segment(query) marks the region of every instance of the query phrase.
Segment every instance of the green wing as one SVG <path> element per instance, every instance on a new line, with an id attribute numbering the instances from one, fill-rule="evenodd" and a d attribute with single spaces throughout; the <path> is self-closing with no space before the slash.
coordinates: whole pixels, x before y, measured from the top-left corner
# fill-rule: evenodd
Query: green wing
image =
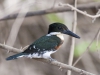
<path id="1" fill-rule="evenodd" d="M 58 37 L 54 36 L 44 36 L 40 38 L 33 43 L 36 47 L 36 48 L 45 49 L 50 50 L 48 49 L 53 49 L 57 46 L 59 45 L 58 40 L 60 40 Z"/>
<path id="2" fill-rule="evenodd" d="M 61 44 L 61 42 L 60 38 L 56 37 L 58 36 L 52 35 L 54 36 L 42 36 L 42 37 L 38 39 L 26 49 L 23 53 L 35 53 L 47 50 L 52 50 L 50 49 L 55 50 L 55 48 Z"/>

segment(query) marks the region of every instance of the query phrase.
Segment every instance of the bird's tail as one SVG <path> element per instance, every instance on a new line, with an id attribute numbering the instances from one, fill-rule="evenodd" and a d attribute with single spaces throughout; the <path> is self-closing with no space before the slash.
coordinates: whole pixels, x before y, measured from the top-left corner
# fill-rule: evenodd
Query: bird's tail
<path id="1" fill-rule="evenodd" d="M 8 58 L 5 59 L 7 60 L 12 60 L 16 59 L 20 57 L 22 57 L 26 55 L 25 53 L 19 53 L 8 57 Z"/>

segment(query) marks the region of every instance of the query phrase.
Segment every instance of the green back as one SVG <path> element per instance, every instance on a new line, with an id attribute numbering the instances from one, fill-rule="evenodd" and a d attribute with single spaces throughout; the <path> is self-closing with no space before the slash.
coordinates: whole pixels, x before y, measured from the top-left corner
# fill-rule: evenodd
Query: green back
<path id="1" fill-rule="evenodd" d="M 55 35 L 49 36 L 44 35 L 46 36 L 43 36 L 34 42 L 32 45 L 34 44 L 36 47 L 36 48 L 45 49 L 46 50 L 53 49 L 57 46 L 58 46 L 63 42 L 59 39 L 61 38 L 59 38 Z"/>

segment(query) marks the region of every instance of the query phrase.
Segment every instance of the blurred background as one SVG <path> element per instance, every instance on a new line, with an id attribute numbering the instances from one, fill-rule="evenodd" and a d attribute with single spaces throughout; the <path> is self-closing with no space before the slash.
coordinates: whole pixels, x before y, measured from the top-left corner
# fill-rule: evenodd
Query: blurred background
<path id="1" fill-rule="evenodd" d="M 48 9 L 52 8 L 61 7 L 57 5 L 60 3 L 68 3 L 74 5 L 74 0 L 0 0 L 0 18 L 1 18 L 7 15 L 12 14 L 19 13 L 18 16 L 18 17 L 22 16 L 24 18 L 20 18 L 4 20 L 0 21 L 0 43 L 2 43 L 3 45 L 4 41 L 6 45 L 12 46 L 16 48 L 20 49 L 25 46 L 30 44 L 40 37 L 46 34 L 47 34 L 49 24 L 56 22 L 58 22 L 66 24 L 71 31 L 72 29 L 74 18 L 74 16 L 73 11 L 68 11 L 59 13 L 55 13 L 44 15 L 35 16 L 25 17 L 25 16 L 27 12 L 31 12 Z M 96 35 L 100 26 L 100 18 L 96 19 L 93 24 L 92 21 L 93 19 L 92 19 L 78 13 L 77 20 L 77 26 L 76 33 L 82 38 L 80 39 L 76 39 L 74 55 L 74 59 L 73 63 L 83 54 L 82 58 L 79 61 L 79 62 L 74 66 L 79 68 L 95 74 L 100 74 L 100 46 L 99 35 L 98 33 L 98 38 Z M 7 51 L 0 48 L 0 75 L 43 75 L 67 75 L 67 70 L 65 70 L 63 69 L 62 71 L 57 67 L 49 64 L 34 60 L 25 58 L 21 58 L 16 60 L 8 61 L 5 60 L 7 57 L 14 54 L 13 52 L 8 53 Z M 68 64 L 68 60 L 71 46 L 71 37 L 64 35 L 65 40 L 64 43 L 58 51 L 54 54 L 51 56 L 60 62 L 67 64 Z M 95 15 L 97 12 L 99 8 L 95 6 L 95 7 L 82 10 L 90 14 Z M 78 0 L 77 4 L 87 4 L 93 2 L 98 2 L 99 4 L 99 0 Z M 86 53 L 84 53 L 92 40 L 95 36 L 96 38 L 92 43 L 89 49 Z M 72 72 L 72 75 L 81 75 L 75 72 Z M 23 13 L 21 16 L 20 13 Z"/>

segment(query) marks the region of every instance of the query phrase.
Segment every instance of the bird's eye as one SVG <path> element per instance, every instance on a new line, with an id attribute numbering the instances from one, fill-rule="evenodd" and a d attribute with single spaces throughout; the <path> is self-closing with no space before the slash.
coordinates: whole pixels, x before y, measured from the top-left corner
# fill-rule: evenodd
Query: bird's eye
<path id="1" fill-rule="evenodd" d="M 58 29 L 62 30 L 62 27 L 58 27 Z"/>

